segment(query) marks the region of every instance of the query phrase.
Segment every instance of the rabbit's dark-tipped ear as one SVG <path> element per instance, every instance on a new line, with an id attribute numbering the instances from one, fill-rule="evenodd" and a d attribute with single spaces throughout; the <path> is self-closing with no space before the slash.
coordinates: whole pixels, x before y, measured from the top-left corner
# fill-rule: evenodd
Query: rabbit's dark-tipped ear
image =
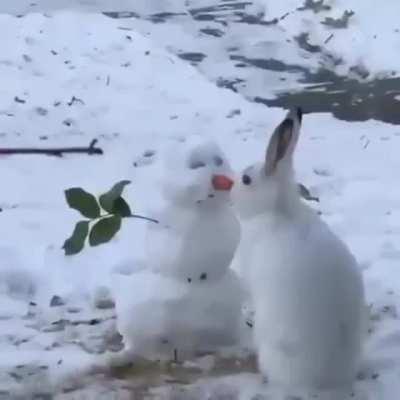
<path id="1" fill-rule="evenodd" d="M 266 152 L 265 167 L 265 171 L 267 175 L 271 175 L 275 170 L 280 162 L 288 162 L 291 158 L 298 140 L 299 132 L 302 116 L 302 112 L 300 108 L 296 108 L 289 111 L 285 118 L 276 128 L 271 138 Z"/>

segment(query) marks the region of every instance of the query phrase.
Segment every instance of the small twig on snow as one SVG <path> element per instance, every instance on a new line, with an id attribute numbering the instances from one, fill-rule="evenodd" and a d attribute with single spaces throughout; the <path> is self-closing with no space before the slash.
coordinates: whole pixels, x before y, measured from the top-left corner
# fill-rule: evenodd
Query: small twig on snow
<path id="1" fill-rule="evenodd" d="M 328 37 L 324 42 L 324 44 L 327 44 L 334 36 L 333 32 L 332 34 L 328 36 Z"/>
<path id="2" fill-rule="evenodd" d="M 285 18 L 291 14 L 291 12 L 286 12 L 286 13 L 282 15 L 279 19 L 279 21 L 281 21 L 285 19 Z"/>
<path id="3" fill-rule="evenodd" d="M 78 154 L 99 155 L 103 155 L 103 150 L 95 146 L 98 141 L 99 140 L 95 139 L 90 142 L 89 147 L 71 147 L 49 148 L 0 148 L 0 155 L 30 154 L 42 154 L 52 156 L 56 156 L 61 157 L 65 154 Z"/>
<path id="4" fill-rule="evenodd" d="M 83 100 L 74 96 L 72 96 L 71 100 L 68 102 L 67 103 L 68 106 L 71 106 L 76 103 L 79 103 L 83 105 L 85 104 Z"/>

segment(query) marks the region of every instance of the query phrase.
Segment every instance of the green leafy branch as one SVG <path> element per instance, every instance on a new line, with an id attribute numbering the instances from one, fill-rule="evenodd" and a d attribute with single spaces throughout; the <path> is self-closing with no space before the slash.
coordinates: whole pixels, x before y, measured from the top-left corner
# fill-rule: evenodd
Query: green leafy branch
<path id="1" fill-rule="evenodd" d="M 77 210 L 83 216 L 88 219 L 77 222 L 72 234 L 64 243 L 63 248 L 66 255 L 72 255 L 77 254 L 83 250 L 86 241 L 88 238 L 89 245 L 93 247 L 109 242 L 117 233 L 121 227 L 122 219 L 127 218 L 137 218 L 146 220 L 151 222 L 158 223 L 156 220 L 132 213 L 129 205 L 122 196 L 123 190 L 131 181 L 124 180 L 117 183 L 107 192 L 99 196 L 98 199 L 92 194 L 80 188 L 70 188 L 65 191 L 66 200 L 70 208 Z"/>

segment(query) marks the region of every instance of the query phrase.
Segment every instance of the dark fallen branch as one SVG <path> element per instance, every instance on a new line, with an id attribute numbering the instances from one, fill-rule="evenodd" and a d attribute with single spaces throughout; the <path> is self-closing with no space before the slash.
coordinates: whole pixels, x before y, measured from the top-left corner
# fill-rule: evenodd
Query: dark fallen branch
<path id="1" fill-rule="evenodd" d="M 78 154 L 99 155 L 103 155 L 103 151 L 100 147 L 96 147 L 97 139 L 91 141 L 88 147 L 71 147 L 49 148 L 0 148 L 0 155 L 28 154 L 42 154 L 52 156 L 56 156 L 61 157 L 65 154 Z"/>
<path id="2" fill-rule="evenodd" d="M 333 32 L 332 34 L 330 34 L 326 40 L 325 39 L 324 44 L 327 44 L 334 36 Z"/>

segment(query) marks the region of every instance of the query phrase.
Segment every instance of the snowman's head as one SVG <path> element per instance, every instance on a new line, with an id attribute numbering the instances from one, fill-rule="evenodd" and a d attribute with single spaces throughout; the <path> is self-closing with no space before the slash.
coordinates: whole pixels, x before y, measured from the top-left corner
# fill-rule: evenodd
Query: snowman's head
<path id="1" fill-rule="evenodd" d="M 206 202 L 218 204 L 230 201 L 230 191 L 233 185 L 233 172 L 226 158 L 215 142 L 206 142 L 191 147 L 183 155 L 175 154 L 175 166 L 170 169 L 167 173 L 172 173 L 174 177 L 173 181 L 170 180 L 164 184 L 164 190 L 165 196 L 176 204 L 185 207 L 190 207 L 196 204 Z"/>

